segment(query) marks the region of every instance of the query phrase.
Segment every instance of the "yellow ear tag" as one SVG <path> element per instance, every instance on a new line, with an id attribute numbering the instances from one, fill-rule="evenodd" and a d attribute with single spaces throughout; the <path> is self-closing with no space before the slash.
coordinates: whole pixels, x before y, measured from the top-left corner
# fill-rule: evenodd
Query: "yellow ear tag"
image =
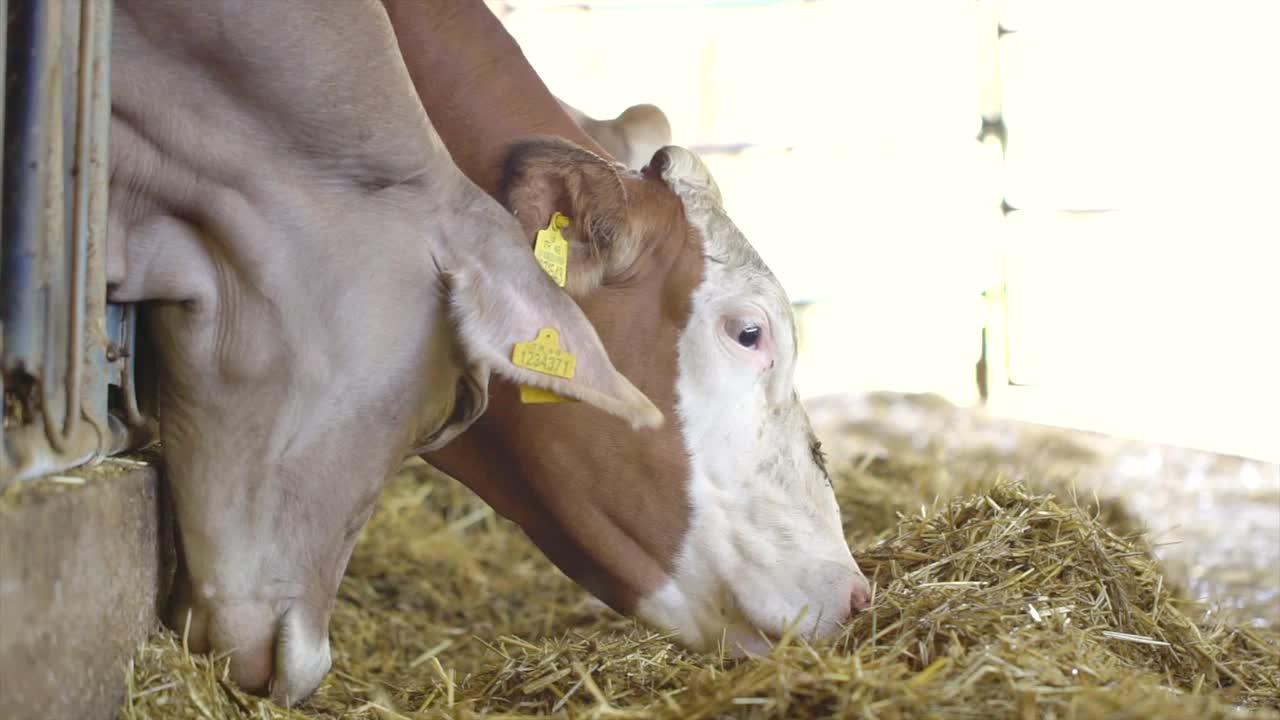
<path id="1" fill-rule="evenodd" d="M 577 358 L 561 348 L 558 331 L 551 328 L 542 328 L 533 342 L 522 342 L 516 343 L 513 350 L 512 361 L 514 365 L 537 372 L 567 379 L 573 378 Z M 525 403 L 535 404 L 570 401 L 554 393 L 539 388 L 521 385 L 521 400 Z"/>
<path id="2" fill-rule="evenodd" d="M 525 385 L 520 385 L 520 399 L 523 404 L 543 404 L 570 402 L 574 400 L 565 398 L 550 391 L 537 387 Z"/>
<path id="3" fill-rule="evenodd" d="M 534 247 L 535 259 L 560 287 L 565 287 L 567 275 L 568 242 L 560 232 L 571 224 L 570 219 L 558 212 L 554 212 L 547 227 L 538 231 Z M 522 357 L 534 357 L 534 355 L 523 356 L 520 348 L 543 347 L 549 341 L 553 350 L 568 358 L 570 375 L 559 375 L 566 378 L 572 377 L 574 357 L 559 348 L 558 332 L 548 328 L 542 330 L 533 343 L 517 343 L 513 355 L 513 364 L 540 372 L 546 371 L 520 363 Z M 526 385 L 520 385 L 520 401 L 525 404 L 543 404 L 575 401 L 544 389 Z"/>
<path id="4" fill-rule="evenodd" d="M 567 266 L 569 251 L 568 241 L 561 235 L 561 230 L 569 226 L 571 220 L 558 212 L 554 212 L 548 226 L 537 233 L 534 250 L 535 257 L 543 269 L 551 276 L 558 286 L 565 287 L 567 276 Z"/>

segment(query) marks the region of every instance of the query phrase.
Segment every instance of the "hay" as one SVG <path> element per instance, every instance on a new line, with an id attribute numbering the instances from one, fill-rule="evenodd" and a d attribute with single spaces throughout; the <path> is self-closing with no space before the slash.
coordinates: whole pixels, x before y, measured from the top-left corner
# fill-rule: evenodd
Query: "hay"
<path id="1" fill-rule="evenodd" d="M 602 609 L 551 567 L 522 535 L 459 485 L 417 465 L 392 480 L 352 559 L 332 624 L 334 670 L 311 701 L 291 711 L 240 693 L 225 678 L 225 660 L 187 655 L 175 633 L 161 632 L 139 651 L 128 676 L 129 693 L 121 715 L 127 719 L 158 718 L 320 718 L 525 717 L 554 714 L 570 717 L 1152 718 L 1280 717 L 1280 635 L 1229 624 L 1187 601 L 1166 584 L 1136 523 L 1122 510 L 1073 497 L 1069 487 L 1050 495 L 1015 482 L 949 477 L 944 467 L 873 461 L 837 473 L 836 485 L 860 564 L 877 587 L 874 609 L 859 616 L 836 641 L 817 645 L 786 637 L 768 659 L 739 662 L 684 652 L 656 634 Z"/>

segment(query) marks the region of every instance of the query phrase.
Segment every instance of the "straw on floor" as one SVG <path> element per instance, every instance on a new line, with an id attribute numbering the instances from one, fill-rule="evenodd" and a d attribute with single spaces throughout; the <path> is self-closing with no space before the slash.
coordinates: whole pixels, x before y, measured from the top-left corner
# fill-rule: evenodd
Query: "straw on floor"
<path id="1" fill-rule="evenodd" d="M 178 635 L 162 631 L 136 653 L 123 718 L 255 718 L 266 720 L 313 718 L 590 717 L 1163 718 L 1280 717 L 1280 634 L 1229 622 L 1188 601 L 1162 575 L 1140 530 L 1124 509 L 1075 496 L 1069 486 L 1040 487 L 1035 478 L 952 477 L 944 464 L 904 464 L 876 459 L 840 470 L 835 483 L 857 559 L 877 588 L 874 604 L 833 641 L 814 645 L 787 636 L 767 659 L 739 661 L 691 653 L 601 607 L 552 568 L 522 535 L 459 485 L 421 465 L 408 468 L 391 481 L 352 558 L 332 624 L 334 670 L 313 698 L 292 710 L 240 693 L 225 677 L 225 659 L 189 655 Z"/>

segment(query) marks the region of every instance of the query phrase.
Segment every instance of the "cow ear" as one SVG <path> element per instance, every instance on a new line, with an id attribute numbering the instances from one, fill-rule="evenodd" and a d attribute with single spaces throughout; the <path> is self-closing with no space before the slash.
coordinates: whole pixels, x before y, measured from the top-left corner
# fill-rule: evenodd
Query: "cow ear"
<path id="1" fill-rule="evenodd" d="M 722 196 L 717 184 L 709 170 L 696 153 L 682 147 L 668 145 L 657 150 L 642 171 L 645 176 L 660 180 L 673 190 L 687 206 L 691 204 L 698 208 L 708 203 L 718 206 L 723 204 Z"/>
<path id="2" fill-rule="evenodd" d="M 528 238 L 534 238 L 538 230 L 547 226 L 557 211 L 570 223 L 561 232 L 570 245 L 566 288 L 572 295 L 580 297 L 599 287 L 601 283 L 630 266 L 637 247 L 629 238 L 627 190 L 621 175 L 624 168 L 561 138 L 540 137 L 518 142 L 511 147 L 505 159 L 498 197 L 519 220 Z"/>
<path id="3" fill-rule="evenodd" d="M 451 316 L 468 364 L 481 366 L 509 380 L 593 405 L 628 421 L 634 427 L 658 427 L 664 418 L 655 405 L 614 367 L 596 331 L 572 298 L 538 265 L 530 248 L 523 244 L 514 220 L 504 213 L 497 226 L 507 231 L 472 240 L 465 248 L 447 252 L 443 269 L 448 290 Z M 494 213 L 502 212 L 495 203 Z"/>

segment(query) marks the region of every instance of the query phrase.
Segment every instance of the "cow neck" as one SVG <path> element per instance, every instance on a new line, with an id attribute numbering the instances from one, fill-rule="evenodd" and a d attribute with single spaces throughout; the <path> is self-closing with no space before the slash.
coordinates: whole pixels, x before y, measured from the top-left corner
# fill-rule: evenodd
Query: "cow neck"
<path id="1" fill-rule="evenodd" d="M 488 193 L 496 197 L 505 153 L 513 143 L 532 135 L 550 135 L 565 138 L 608 159 L 609 155 L 571 120 L 525 58 L 519 46 L 497 17 L 481 3 L 426 3 L 403 0 L 386 1 L 406 65 L 427 114 L 456 163 L 467 176 Z"/>
<path id="2" fill-rule="evenodd" d="M 669 225 L 650 217 L 636 226 L 651 231 L 642 261 L 648 265 L 620 286 L 603 288 L 579 300 L 618 368 L 657 404 L 668 420 L 662 429 L 641 433 L 579 404 L 522 406 L 515 386 L 493 376 L 489 410 L 465 433 L 423 459 L 467 485 L 501 514 L 521 525 L 530 538 L 566 573 L 616 609 L 625 610 L 662 584 L 673 570 L 689 521 L 686 484 L 690 471 L 678 420 L 676 390 L 678 338 L 689 318 L 691 294 L 701 280 L 703 265 L 700 239 L 688 237 L 681 210 L 668 210 Z M 609 155 L 574 123 L 528 64 L 515 41 L 484 5 L 386 0 L 406 64 L 429 118 L 458 166 L 474 182 L 498 200 L 505 156 L 512 144 L 537 134 L 565 138 L 608 159 Z M 581 513 L 611 519 L 589 524 Z M 642 337 L 648 349 L 637 350 L 636 339 Z"/>

